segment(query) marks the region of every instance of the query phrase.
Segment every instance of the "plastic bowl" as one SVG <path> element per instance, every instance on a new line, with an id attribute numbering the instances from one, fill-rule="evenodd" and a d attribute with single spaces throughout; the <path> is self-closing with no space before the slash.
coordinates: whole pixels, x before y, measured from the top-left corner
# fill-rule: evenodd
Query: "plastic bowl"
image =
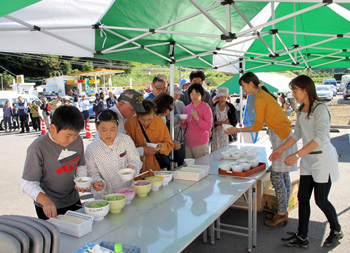
<path id="1" fill-rule="evenodd" d="M 257 167 L 259 165 L 259 161 L 255 160 L 250 160 L 249 162 L 251 163 L 253 168 Z"/>
<path id="2" fill-rule="evenodd" d="M 130 204 L 132 200 L 135 196 L 136 192 L 135 188 L 131 187 L 125 187 L 121 188 L 117 188 L 115 191 L 115 193 L 120 193 L 125 195 L 126 197 L 125 202 L 126 200 L 126 204 Z"/>
<path id="3" fill-rule="evenodd" d="M 243 169 L 243 171 L 249 171 L 252 165 L 251 163 L 243 163 L 240 165 L 244 166 Z"/>
<path id="4" fill-rule="evenodd" d="M 120 176 L 123 181 L 129 181 L 133 179 L 135 172 L 135 170 L 128 168 L 124 168 L 126 169 L 122 169 L 118 171 L 118 175 Z"/>
<path id="5" fill-rule="evenodd" d="M 220 164 L 220 168 L 223 170 L 227 170 L 225 171 L 230 170 L 230 165 L 226 164 L 222 164 L 221 166 Z"/>
<path id="6" fill-rule="evenodd" d="M 222 124 L 223 129 L 226 130 L 234 126 L 227 124 Z"/>
<path id="7" fill-rule="evenodd" d="M 162 186 L 163 182 L 163 177 L 157 176 L 150 176 L 152 177 L 147 177 L 146 180 L 150 181 L 152 185 L 151 188 L 152 186 L 152 191 L 158 191 L 161 186 Z"/>
<path id="8" fill-rule="evenodd" d="M 186 158 L 188 159 L 184 159 L 185 164 L 188 165 L 193 165 L 195 161 L 195 159 L 191 158 Z"/>
<path id="9" fill-rule="evenodd" d="M 244 163 L 248 162 L 247 161 L 247 159 L 238 159 L 237 162 L 241 164 Z"/>
<path id="10" fill-rule="evenodd" d="M 235 159 L 239 159 L 241 155 L 240 154 L 239 152 L 232 152 L 231 155 L 232 158 Z"/>
<path id="11" fill-rule="evenodd" d="M 108 201 L 110 205 L 110 212 L 113 213 L 118 213 L 123 209 L 126 204 L 126 197 L 124 194 L 116 193 L 114 194 L 109 194 L 104 196 L 103 199 Z M 118 197 L 121 199 L 115 200 L 109 199 L 114 197 Z"/>
<path id="12" fill-rule="evenodd" d="M 156 143 L 146 143 L 146 146 L 149 147 L 157 148 L 158 146 L 158 144 Z"/>
<path id="13" fill-rule="evenodd" d="M 158 176 L 163 177 L 163 186 L 168 185 L 168 183 L 172 180 L 173 176 L 173 172 L 171 171 L 158 171 L 154 172 L 155 176 Z"/>
<path id="14" fill-rule="evenodd" d="M 231 153 L 227 151 L 223 151 L 225 152 L 222 152 L 223 158 L 226 159 L 231 157 Z"/>
<path id="15" fill-rule="evenodd" d="M 231 168 L 232 171 L 235 172 L 242 172 L 243 170 L 243 166 L 240 164 L 235 164 L 237 165 L 232 165 Z"/>
<path id="16" fill-rule="evenodd" d="M 90 188 L 91 184 L 91 182 L 94 180 L 90 177 L 78 177 L 74 179 L 74 181 L 77 187 L 84 188 Z"/>
<path id="17" fill-rule="evenodd" d="M 95 221 L 98 221 L 104 219 L 104 218 L 108 213 L 110 208 L 110 204 L 105 200 L 95 200 L 93 201 L 85 202 L 83 206 L 84 206 L 84 208 L 85 214 L 93 216 Z M 104 206 L 100 207 L 90 207 L 88 206 L 94 204 L 99 203 L 104 203 L 103 202 L 108 203 Z"/>
<path id="18" fill-rule="evenodd" d="M 144 197 L 151 191 L 152 187 L 151 182 L 146 180 L 139 180 L 141 181 L 136 181 L 134 185 L 131 187 L 134 187 L 139 198 L 140 197 Z"/>
<path id="19" fill-rule="evenodd" d="M 187 119 L 188 115 L 189 114 L 181 114 L 179 115 L 180 119 L 185 120 Z"/>

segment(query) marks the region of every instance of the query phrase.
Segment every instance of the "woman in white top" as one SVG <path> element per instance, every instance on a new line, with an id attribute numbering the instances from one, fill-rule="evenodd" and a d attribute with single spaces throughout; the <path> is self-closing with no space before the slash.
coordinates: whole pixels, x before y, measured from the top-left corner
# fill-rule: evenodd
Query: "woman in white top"
<path id="1" fill-rule="evenodd" d="M 298 233 L 285 240 L 289 240 L 287 246 L 297 246 L 307 248 L 309 243 L 307 236 L 310 213 L 310 198 L 313 190 L 316 203 L 326 216 L 329 223 L 331 231 L 323 245 L 328 247 L 337 245 L 339 240 L 343 237 L 335 208 L 328 200 L 328 195 L 330 191 L 331 184 L 339 180 L 338 158 L 336 150 L 330 141 L 330 116 L 326 106 L 317 96 L 314 82 L 307 76 L 301 75 L 290 81 L 290 87 L 297 102 L 301 104 L 299 111 L 294 134 L 280 147 L 272 152 L 270 158 L 271 162 L 275 160 L 280 156 L 282 152 L 295 143 L 301 138 L 303 142 L 303 148 L 285 159 L 285 165 L 294 165 L 301 157 L 300 168 L 300 182 L 298 195 L 299 205 L 299 220 Z"/>
<path id="2" fill-rule="evenodd" d="M 83 95 L 81 100 L 79 102 L 79 108 L 82 113 L 84 119 L 85 125 L 85 129 L 86 127 L 86 120 L 89 119 L 89 111 L 90 103 L 87 99 L 86 101 L 86 95 Z"/>
<path id="3" fill-rule="evenodd" d="M 93 186 L 91 189 L 95 199 L 99 199 L 103 197 L 103 195 L 114 193 L 116 188 L 124 187 L 128 187 L 131 185 L 130 181 L 124 181 L 119 177 L 118 170 L 126 168 L 130 168 L 135 170 L 135 175 L 139 174 L 142 164 L 137 150 L 131 138 L 127 135 L 118 132 L 118 116 L 113 110 L 103 110 L 98 116 L 96 120 L 97 131 L 99 132 L 99 138 L 96 138 L 92 143 L 87 146 L 85 153 L 88 176 L 93 177 Z"/>

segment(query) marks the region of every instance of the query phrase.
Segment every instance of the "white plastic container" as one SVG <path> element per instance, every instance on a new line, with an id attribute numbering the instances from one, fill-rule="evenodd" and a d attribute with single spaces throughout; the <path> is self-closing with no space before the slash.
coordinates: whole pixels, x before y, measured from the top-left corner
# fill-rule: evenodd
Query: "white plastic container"
<path id="1" fill-rule="evenodd" d="M 51 218 L 47 221 L 53 224 L 58 228 L 60 232 L 77 237 L 81 237 L 92 231 L 92 226 L 94 218 L 93 216 L 84 214 L 82 213 L 72 211 L 68 210 L 65 215 L 58 215 L 58 218 Z M 63 216 L 67 216 L 68 217 L 67 221 L 59 218 Z M 73 219 L 73 220 L 77 221 L 77 223 L 71 222 L 70 223 L 69 218 Z"/>

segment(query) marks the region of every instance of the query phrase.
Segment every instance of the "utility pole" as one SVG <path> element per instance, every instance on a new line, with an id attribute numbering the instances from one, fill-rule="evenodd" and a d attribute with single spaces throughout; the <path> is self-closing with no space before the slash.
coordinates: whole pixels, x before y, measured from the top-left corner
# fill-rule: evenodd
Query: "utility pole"
<path id="1" fill-rule="evenodd" d="M 1 88 L 3 92 L 3 76 L 0 77 L 1 79 Z"/>

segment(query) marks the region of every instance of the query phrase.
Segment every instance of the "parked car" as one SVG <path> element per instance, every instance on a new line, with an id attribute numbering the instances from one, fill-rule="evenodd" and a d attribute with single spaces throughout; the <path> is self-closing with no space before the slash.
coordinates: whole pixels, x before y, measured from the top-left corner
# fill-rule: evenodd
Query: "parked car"
<path id="1" fill-rule="evenodd" d="M 349 96 L 350 98 L 350 82 L 349 82 L 345 84 L 343 92 L 343 96 L 344 100 L 348 99 Z"/>
<path id="2" fill-rule="evenodd" d="M 316 91 L 319 98 L 327 100 L 332 100 L 333 98 L 333 92 L 330 86 L 331 85 L 320 85 L 316 86 Z"/>

